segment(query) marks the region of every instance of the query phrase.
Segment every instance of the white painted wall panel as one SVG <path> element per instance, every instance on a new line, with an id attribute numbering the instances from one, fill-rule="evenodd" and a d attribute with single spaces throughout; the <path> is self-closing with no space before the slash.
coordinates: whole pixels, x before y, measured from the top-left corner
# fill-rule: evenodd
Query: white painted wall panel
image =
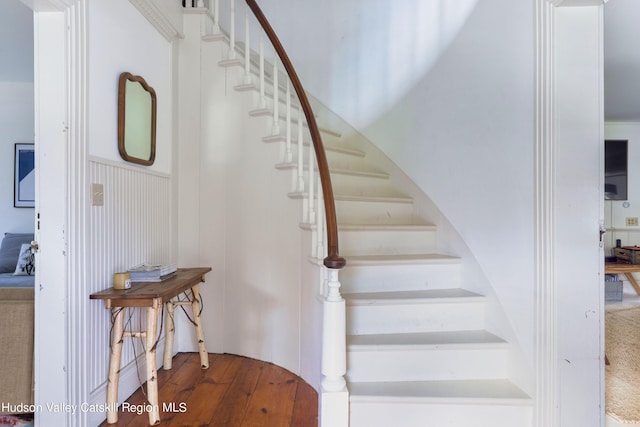
<path id="1" fill-rule="evenodd" d="M 94 158 L 90 163 L 89 176 L 91 183 L 102 184 L 104 191 L 104 206 L 91 206 L 88 241 L 89 251 L 87 274 L 87 292 L 92 293 L 111 287 L 113 273 L 120 272 L 140 263 L 172 263 L 171 257 L 173 238 L 170 232 L 172 215 L 170 207 L 173 199 L 170 175 L 150 173 L 142 169 Z M 92 362 L 88 377 L 90 393 L 101 395 L 105 392 L 109 361 L 109 348 L 111 325 L 110 310 L 106 310 L 102 301 L 89 301 L 87 330 L 92 331 L 88 338 L 89 358 Z M 122 365 L 123 369 L 134 362 L 134 356 L 145 354 L 140 341 L 135 339 L 127 339 L 123 348 Z M 140 310 L 130 310 L 124 319 L 132 330 L 142 330 L 146 324 L 145 316 L 139 316 Z M 133 382 L 122 381 L 120 397 L 127 398 L 138 385 L 135 376 Z M 139 362 L 143 368 L 144 363 L 142 358 Z"/>

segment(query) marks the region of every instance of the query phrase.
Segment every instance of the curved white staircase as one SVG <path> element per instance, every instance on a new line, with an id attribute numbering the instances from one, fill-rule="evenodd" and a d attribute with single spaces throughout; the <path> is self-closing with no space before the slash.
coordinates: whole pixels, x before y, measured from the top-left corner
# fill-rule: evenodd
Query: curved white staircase
<path id="1" fill-rule="evenodd" d="M 387 171 L 372 163 L 360 144 L 354 146 L 336 129 L 321 129 L 330 165 L 335 194 L 340 240 L 340 254 L 347 259 L 347 266 L 339 273 L 347 309 L 347 377 L 350 400 L 350 422 L 351 427 L 402 426 L 526 427 L 531 425 L 532 414 L 531 399 L 507 378 L 511 344 L 485 330 L 487 302 L 485 297 L 464 289 L 461 277 L 462 258 L 437 252 L 440 246 L 438 228 L 426 218 L 418 217 L 413 199 L 396 186 Z M 257 84 L 243 82 L 243 67 L 241 61 L 221 61 L 218 65 L 226 67 L 230 78 L 237 79 L 236 93 L 226 95 L 253 97 L 257 105 Z M 244 111 L 245 120 L 264 120 L 272 115 L 273 94 L 267 93 L 267 105 L 263 108 Z M 292 175 L 291 182 L 295 183 L 298 144 L 294 137 L 291 157 L 273 166 Z M 283 123 L 279 135 L 266 134 L 262 142 L 274 145 L 272 150 L 280 150 L 285 137 Z M 303 194 L 283 187 L 283 192 L 293 199 L 302 198 Z M 205 37 L 203 43 L 226 43 L 224 37 Z M 281 112 L 285 105 L 282 88 L 280 92 Z M 303 222 L 302 228 L 314 228 Z"/>

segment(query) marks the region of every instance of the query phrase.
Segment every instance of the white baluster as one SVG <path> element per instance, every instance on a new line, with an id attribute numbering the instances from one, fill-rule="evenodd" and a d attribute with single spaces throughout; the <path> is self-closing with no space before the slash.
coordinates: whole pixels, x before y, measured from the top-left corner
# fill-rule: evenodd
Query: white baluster
<path id="1" fill-rule="evenodd" d="M 313 143 L 309 144 L 308 169 L 307 173 L 308 193 L 308 212 L 309 216 L 308 223 L 313 225 L 315 222 L 314 200 L 315 196 L 314 191 L 315 178 L 314 180 L 315 172 L 315 158 L 314 154 Z"/>
<path id="2" fill-rule="evenodd" d="M 286 85 L 286 136 L 285 155 L 284 159 L 285 163 L 292 163 L 292 158 L 291 143 L 292 145 L 291 136 L 292 128 L 291 113 L 291 96 L 289 80 L 287 78 Z"/>
<path id="3" fill-rule="evenodd" d="M 304 192 L 304 178 L 303 153 L 304 149 L 303 136 L 303 126 L 302 122 L 303 112 L 301 107 L 298 111 L 297 129 L 298 131 L 297 143 L 298 145 L 298 160 L 297 173 L 298 181 L 297 192 Z M 307 216 L 303 216 L 304 219 Z"/>
<path id="4" fill-rule="evenodd" d="M 321 183 L 320 176 L 318 173 L 318 178 L 317 205 L 317 219 L 316 223 L 317 227 L 317 242 L 316 257 L 319 259 L 324 259 L 326 255 L 325 237 L 324 220 L 324 204 L 323 193 Z"/>
<path id="5" fill-rule="evenodd" d="M 278 74 L 277 55 L 274 55 L 273 66 L 273 120 L 272 135 L 276 135 L 280 134 L 279 117 L 279 103 Z"/>
<path id="6" fill-rule="evenodd" d="M 210 11 L 212 12 L 213 16 L 213 34 L 219 34 L 220 32 L 219 15 L 219 0 L 213 0 L 213 3 L 210 3 Z"/>
<path id="7" fill-rule="evenodd" d="M 229 49 L 228 59 L 235 59 L 236 55 L 235 46 L 235 0 L 230 0 L 230 13 L 229 36 Z"/>
<path id="8" fill-rule="evenodd" d="M 251 46 L 250 41 L 249 13 L 248 7 L 245 7 L 245 50 L 244 55 L 245 65 L 244 84 L 251 84 L 251 73 L 250 66 L 251 68 L 250 57 L 250 51 L 251 53 L 250 46 Z"/>
<path id="9" fill-rule="evenodd" d="M 264 43 L 262 35 L 260 37 L 259 49 L 259 53 L 260 83 L 259 82 L 260 88 L 260 99 L 258 108 L 262 109 L 266 108 L 265 89 L 265 71 L 264 66 L 265 62 L 264 53 Z"/>
<path id="10" fill-rule="evenodd" d="M 325 419 L 323 415 L 327 414 L 329 418 L 337 421 L 326 425 L 344 426 L 348 425 L 348 393 L 346 389 L 346 382 L 344 376 L 346 372 L 346 325 L 345 302 L 340 293 L 340 283 L 338 279 L 338 269 L 328 269 L 327 294 L 323 304 L 323 338 L 322 361 L 322 372 L 323 378 L 321 383 L 322 387 L 323 400 L 331 404 L 332 408 L 322 406 L 323 416 L 323 426 Z M 336 398 L 327 399 L 329 393 L 335 393 Z"/>

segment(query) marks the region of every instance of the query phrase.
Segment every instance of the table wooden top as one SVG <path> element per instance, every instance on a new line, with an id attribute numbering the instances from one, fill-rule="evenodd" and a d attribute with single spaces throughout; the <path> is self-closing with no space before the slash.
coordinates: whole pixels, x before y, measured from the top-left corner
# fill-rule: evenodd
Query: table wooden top
<path id="1" fill-rule="evenodd" d="M 609 263 L 605 263 L 605 273 L 608 274 L 626 273 L 635 272 L 640 272 L 640 264 L 633 264 L 614 262 Z"/>
<path id="2" fill-rule="evenodd" d="M 127 307 L 131 306 L 144 307 L 150 307 L 161 298 L 163 304 L 176 296 L 197 284 L 204 281 L 204 275 L 212 270 L 210 267 L 201 267 L 199 268 L 182 268 L 178 269 L 175 275 L 170 278 L 160 282 L 133 282 L 130 289 L 120 290 L 110 288 L 90 295 L 90 299 L 96 299 L 105 300 L 105 305 L 107 308 L 116 307 Z"/>

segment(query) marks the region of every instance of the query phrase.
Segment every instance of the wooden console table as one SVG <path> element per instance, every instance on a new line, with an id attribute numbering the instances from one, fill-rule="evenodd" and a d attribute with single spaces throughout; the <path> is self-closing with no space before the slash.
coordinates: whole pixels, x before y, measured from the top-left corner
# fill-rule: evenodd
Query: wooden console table
<path id="1" fill-rule="evenodd" d="M 208 369 L 208 354 L 205 346 L 203 329 L 201 324 L 200 313 L 201 306 L 198 284 L 205 281 L 205 276 L 212 268 L 180 268 L 174 276 L 161 282 L 137 282 L 132 284 L 130 289 L 124 290 L 107 289 L 90 295 L 90 298 L 104 300 L 105 308 L 112 310 L 114 318 L 107 392 L 107 423 L 117 423 L 118 385 L 123 341 L 124 337 L 144 337 L 146 341 L 147 398 L 151 409 L 149 413 L 149 424 L 154 425 L 160 422 L 159 412 L 156 355 L 157 325 L 159 310 L 166 304 L 167 308 L 164 359 L 164 369 L 171 369 L 174 335 L 173 314 L 175 305 L 191 305 L 193 318 L 195 325 L 201 364 L 202 369 Z M 147 308 L 147 331 L 125 331 L 124 319 L 126 307 L 136 307 Z M 189 290 L 193 291 L 186 301 L 173 300 L 179 295 Z"/>
<path id="2" fill-rule="evenodd" d="M 605 263 L 605 274 L 624 274 L 638 295 L 640 295 L 640 286 L 636 280 L 633 275 L 634 272 L 640 272 L 640 264 L 629 264 L 623 263 L 614 262 L 610 263 Z"/>

